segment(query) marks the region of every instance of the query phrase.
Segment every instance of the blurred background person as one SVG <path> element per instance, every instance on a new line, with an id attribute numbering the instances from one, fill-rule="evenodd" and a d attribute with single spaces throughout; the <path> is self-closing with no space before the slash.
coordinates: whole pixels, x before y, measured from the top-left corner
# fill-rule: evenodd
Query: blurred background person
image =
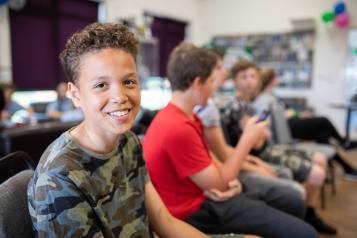
<path id="1" fill-rule="evenodd" d="M 52 120 L 69 121 L 78 121 L 83 119 L 83 115 L 81 110 L 79 108 L 75 108 L 73 104 L 71 99 L 67 97 L 67 83 L 63 81 L 57 85 L 56 90 L 57 94 L 57 98 L 55 101 L 51 102 L 47 105 L 46 112 L 47 117 Z"/>
<path id="2" fill-rule="evenodd" d="M 13 94 L 16 88 L 14 84 L 8 83 L 4 84 L 3 83 L 2 91 L 3 89 L 3 94 L 5 105 L 4 109 L 1 114 L 2 116 L 2 120 L 10 120 L 13 114 L 18 111 L 20 110 L 24 110 L 25 108 L 18 103 L 13 100 L 12 97 Z"/>
<path id="3" fill-rule="evenodd" d="M 339 134 L 337 130 L 327 117 L 315 116 L 308 112 L 302 111 L 301 113 L 289 108 L 285 110 L 285 116 L 287 119 L 293 137 L 299 139 L 312 140 L 324 144 L 329 144 L 332 139 L 341 145 L 341 146 L 345 144 L 344 138 Z M 253 106 L 258 114 L 263 112 L 263 110 L 269 108 L 273 105 L 281 103 L 281 101 L 273 94 L 274 90 L 278 85 L 277 75 L 273 69 L 263 69 L 260 73 L 259 83 L 257 86 L 257 91 Z M 339 150 L 336 151 L 338 152 L 334 157 L 335 161 L 341 165 L 345 172 L 345 178 L 352 181 L 357 181 L 357 170 L 347 161 L 343 157 Z M 351 143 L 349 147 L 356 147 L 357 143 Z"/>

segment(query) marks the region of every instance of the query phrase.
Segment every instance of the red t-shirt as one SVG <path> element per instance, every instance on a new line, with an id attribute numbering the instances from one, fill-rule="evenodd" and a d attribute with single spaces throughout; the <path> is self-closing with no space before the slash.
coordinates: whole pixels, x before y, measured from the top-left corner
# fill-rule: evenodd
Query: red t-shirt
<path id="1" fill-rule="evenodd" d="M 158 113 L 150 125 L 144 138 L 143 145 L 147 168 L 154 186 L 171 214 L 180 219 L 184 220 L 191 214 L 199 209 L 201 205 L 206 199 L 201 188 L 194 184 L 189 177 L 199 172 L 210 165 L 212 162 L 206 142 L 204 141 L 202 125 L 199 119 L 195 116 L 193 122 L 186 114 L 173 104 L 170 103 Z"/>

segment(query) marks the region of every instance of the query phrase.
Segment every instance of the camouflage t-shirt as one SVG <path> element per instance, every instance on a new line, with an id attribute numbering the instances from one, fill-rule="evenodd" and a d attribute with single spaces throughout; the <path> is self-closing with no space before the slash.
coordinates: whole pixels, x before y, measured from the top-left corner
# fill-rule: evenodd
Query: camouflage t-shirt
<path id="1" fill-rule="evenodd" d="M 136 136 L 131 131 L 121 137 L 117 149 L 108 154 L 103 155 L 88 151 L 73 140 L 68 130 L 52 143 L 46 150 L 42 156 L 38 166 L 28 188 L 29 209 L 36 237 L 147 237 L 151 237 L 144 201 L 144 188 L 149 179 L 143 158 L 141 145 Z"/>
<path id="2" fill-rule="evenodd" d="M 240 122 L 243 117 L 246 116 L 252 116 L 256 114 L 254 109 L 250 103 L 242 98 L 238 96 L 226 104 L 221 115 L 221 119 L 225 130 L 229 139 L 228 141 L 231 146 L 235 146 L 243 132 L 243 131 L 240 126 Z"/>

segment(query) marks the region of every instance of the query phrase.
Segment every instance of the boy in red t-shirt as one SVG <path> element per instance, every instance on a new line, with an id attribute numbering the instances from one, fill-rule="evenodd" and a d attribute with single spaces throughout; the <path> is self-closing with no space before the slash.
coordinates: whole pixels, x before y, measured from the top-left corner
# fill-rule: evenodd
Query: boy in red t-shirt
<path id="1" fill-rule="evenodd" d="M 238 146 L 237 154 L 229 158 L 223 163 L 211 157 L 209 150 L 205 142 L 201 122 L 193 112 L 194 105 L 205 105 L 214 92 L 214 82 L 219 72 L 217 66 L 217 55 L 211 51 L 186 44 L 180 44 L 171 54 L 168 65 L 168 75 L 173 92 L 171 101 L 164 109 L 159 112 L 152 122 L 144 139 L 144 152 L 146 157 L 148 170 L 153 183 L 169 210 L 173 215 L 208 233 L 251 233 L 266 237 L 317 237 L 316 231 L 309 225 L 303 221 L 278 209 L 291 201 L 285 197 L 272 194 L 259 194 L 259 196 L 251 196 L 240 191 L 244 188 L 236 179 L 244 159 L 251 148 L 265 139 L 266 122 L 257 123 L 257 117 L 253 117 L 247 124 Z M 263 199 L 269 195 L 269 203 Z"/>

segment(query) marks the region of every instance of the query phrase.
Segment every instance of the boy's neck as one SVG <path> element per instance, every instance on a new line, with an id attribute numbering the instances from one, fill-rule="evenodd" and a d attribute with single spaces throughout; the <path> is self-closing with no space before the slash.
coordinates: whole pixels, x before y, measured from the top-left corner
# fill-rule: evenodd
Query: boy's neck
<path id="1" fill-rule="evenodd" d="M 70 132 L 72 137 L 76 140 L 77 144 L 78 143 L 85 148 L 96 153 L 101 154 L 106 154 L 112 152 L 118 145 L 119 138 L 114 138 L 110 136 L 112 138 L 104 138 L 104 136 L 100 136 L 96 133 L 91 131 L 92 130 L 88 130 L 88 127 L 92 128 L 94 128 L 87 125 L 83 122 L 75 128 Z"/>
<path id="2" fill-rule="evenodd" d="M 272 94 L 275 87 L 274 85 L 269 85 L 265 90 L 266 93 Z"/>
<path id="3" fill-rule="evenodd" d="M 183 92 L 181 91 L 175 91 L 172 93 L 172 97 L 171 102 L 173 104 L 183 111 L 186 115 L 192 119 L 193 117 L 193 109 L 195 105 L 195 103 L 191 95 L 188 90 L 187 90 Z"/>
<path id="4" fill-rule="evenodd" d="M 241 91 L 240 93 L 240 97 L 246 101 L 249 102 L 252 100 L 253 96 L 254 95 L 250 95 Z"/>

